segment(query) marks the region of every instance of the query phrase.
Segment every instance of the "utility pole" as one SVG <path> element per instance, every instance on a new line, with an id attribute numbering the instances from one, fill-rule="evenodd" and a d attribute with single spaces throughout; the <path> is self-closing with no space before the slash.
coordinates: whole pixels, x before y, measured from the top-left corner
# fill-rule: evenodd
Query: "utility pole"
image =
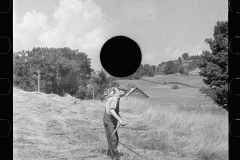
<path id="1" fill-rule="evenodd" d="M 93 101 L 94 99 L 94 85 L 92 85 L 93 91 Z"/>
<path id="2" fill-rule="evenodd" d="M 93 90 L 93 101 L 94 99 L 94 85 L 92 83 L 91 85 L 87 85 L 87 88 L 92 88 Z"/>
<path id="3" fill-rule="evenodd" d="M 37 72 L 38 74 L 38 92 L 40 92 L 40 72 L 39 68 Z"/>

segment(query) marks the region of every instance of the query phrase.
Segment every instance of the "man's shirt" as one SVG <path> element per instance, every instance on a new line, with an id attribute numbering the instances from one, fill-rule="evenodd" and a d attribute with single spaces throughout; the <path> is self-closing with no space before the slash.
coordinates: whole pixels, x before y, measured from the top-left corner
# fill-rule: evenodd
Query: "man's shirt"
<path id="1" fill-rule="evenodd" d="M 106 103 L 106 113 L 110 115 L 112 115 L 110 111 L 112 109 L 114 109 L 115 110 L 117 106 L 118 98 L 117 96 L 113 96 L 109 98 Z"/>

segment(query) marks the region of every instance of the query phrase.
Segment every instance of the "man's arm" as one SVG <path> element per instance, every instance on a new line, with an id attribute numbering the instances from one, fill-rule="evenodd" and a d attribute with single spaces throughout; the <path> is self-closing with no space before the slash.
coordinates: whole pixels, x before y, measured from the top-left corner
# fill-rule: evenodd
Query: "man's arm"
<path id="1" fill-rule="evenodd" d="M 115 118 L 119 121 L 120 125 L 124 126 L 128 124 L 127 123 L 126 121 L 122 121 L 121 119 L 116 113 L 114 109 L 111 109 L 110 111 Z"/>
<path id="2" fill-rule="evenodd" d="M 110 113 L 120 122 L 121 125 L 123 122 L 119 114 L 118 116 L 117 113 L 116 114 L 115 109 L 117 104 L 117 100 L 116 100 L 112 102 L 111 105 Z"/>
<path id="3" fill-rule="evenodd" d="M 118 116 L 113 108 L 112 107 L 110 111 L 113 116 L 121 123 L 122 121 L 120 117 Z"/>

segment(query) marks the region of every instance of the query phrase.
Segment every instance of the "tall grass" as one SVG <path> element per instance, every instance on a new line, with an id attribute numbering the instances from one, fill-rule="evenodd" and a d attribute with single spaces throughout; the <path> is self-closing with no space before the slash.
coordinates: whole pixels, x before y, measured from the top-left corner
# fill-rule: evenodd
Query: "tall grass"
<path id="1" fill-rule="evenodd" d="M 135 121 L 129 125 L 133 128 L 141 130 L 145 127 L 146 131 L 145 135 L 139 137 L 135 139 L 136 144 L 142 149 L 155 150 L 160 150 L 168 154 L 175 153 L 174 155 L 178 157 L 194 157 L 200 159 L 228 159 L 228 121 L 227 114 L 213 114 L 209 112 L 202 112 L 198 109 L 189 111 L 184 110 L 180 110 L 178 106 L 173 105 L 165 106 L 161 106 L 155 101 L 151 99 L 145 100 L 135 98 L 131 98 L 123 102 L 124 107 L 123 111 L 127 111 L 126 117 L 130 119 L 135 119 Z"/>

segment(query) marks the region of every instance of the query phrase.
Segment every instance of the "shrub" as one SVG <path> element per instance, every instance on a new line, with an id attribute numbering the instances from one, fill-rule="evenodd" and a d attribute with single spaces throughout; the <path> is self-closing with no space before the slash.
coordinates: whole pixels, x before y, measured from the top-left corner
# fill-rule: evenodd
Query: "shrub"
<path id="1" fill-rule="evenodd" d="M 178 85 L 174 85 L 173 84 L 172 89 L 179 89 Z"/>

